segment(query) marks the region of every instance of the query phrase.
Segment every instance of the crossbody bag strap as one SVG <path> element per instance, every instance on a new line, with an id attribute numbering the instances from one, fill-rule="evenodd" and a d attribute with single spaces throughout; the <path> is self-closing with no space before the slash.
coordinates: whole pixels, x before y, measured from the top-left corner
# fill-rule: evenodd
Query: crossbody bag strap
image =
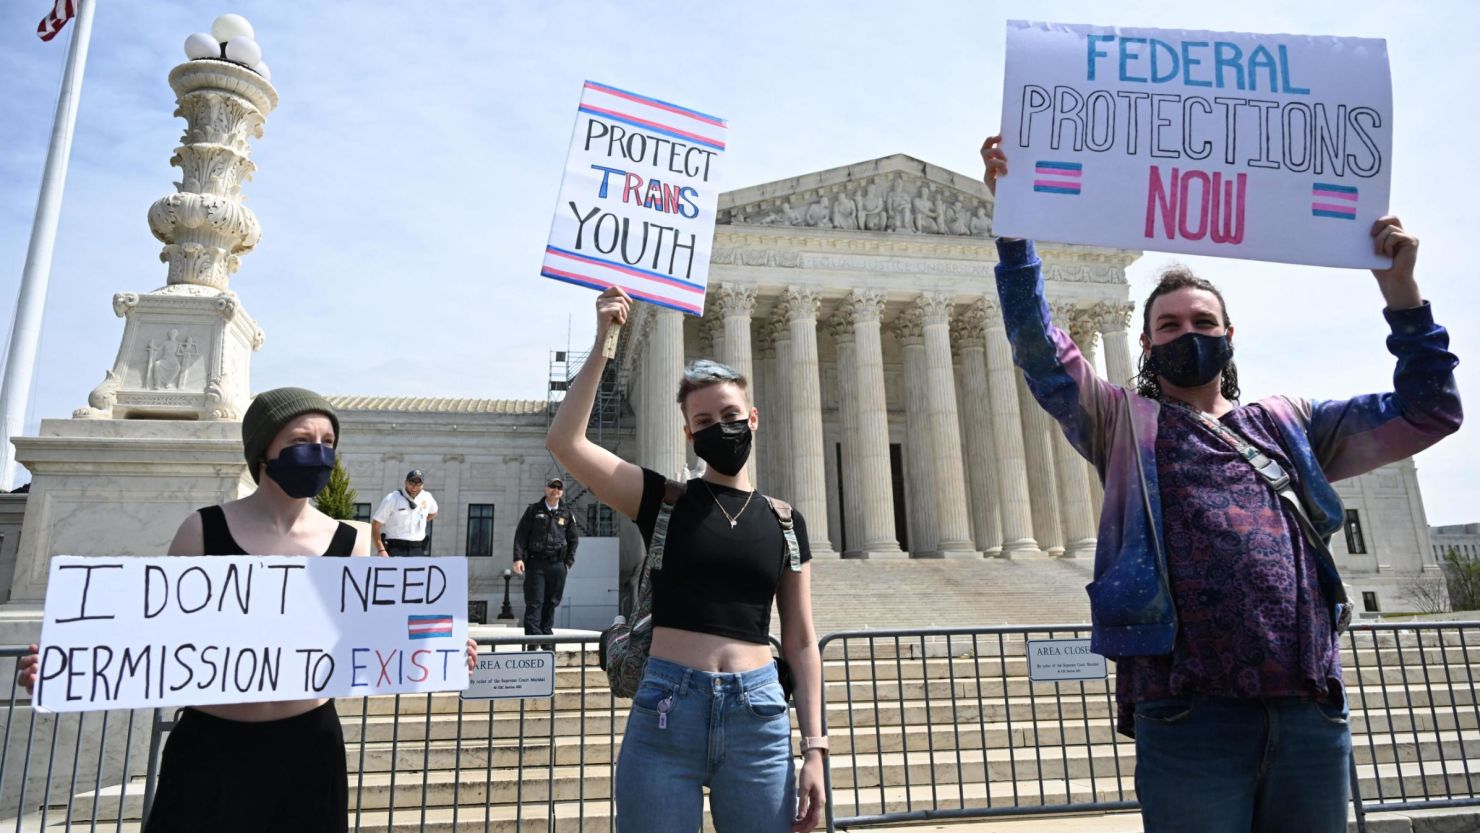
<path id="1" fill-rule="evenodd" d="M 1237 452 L 1256 471 L 1291 510 L 1305 538 L 1335 567 L 1335 560 L 1328 546 L 1310 519 L 1293 487 L 1293 480 L 1279 463 L 1255 447 L 1237 432 L 1210 416 L 1179 402 L 1168 400 L 1167 404 L 1180 409 L 1197 419 Z M 1338 579 L 1336 588 L 1337 600 L 1342 608 L 1338 625 L 1343 631 L 1350 617 L 1350 603 L 1343 583 Z"/>
<path id="2" fill-rule="evenodd" d="M 781 527 L 786 544 L 785 556 L 787 565 L 792 572 L 800 572 L 801 568 L 800 548 L 794 527 L 793 508 L 789 503 L 781 499 L 763 495 L 764 499 L 777 519 Z"/>

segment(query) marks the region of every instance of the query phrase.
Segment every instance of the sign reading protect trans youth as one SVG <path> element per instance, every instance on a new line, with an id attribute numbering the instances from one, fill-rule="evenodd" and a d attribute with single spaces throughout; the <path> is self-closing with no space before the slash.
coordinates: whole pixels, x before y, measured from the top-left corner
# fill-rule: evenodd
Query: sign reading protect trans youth
<path id="1" fill-rule="evenodd" d="M 996 183 L 995 234 L 1096 245 L 1344 267 L 1386 267 L 1391 261 L 1375 254 L 1369 233 L 1374 221 L 1387 213 L 1392 149 L 1391 87 L 1385 41 L 1369 39 L 1111 28 L 1012 21 L 1008 25 L 1002 135 L 1010 173 Z"/>
<path id="2" fill-rule="evenodd" d="M 227 556 L 183 557 L 57 557 L 52 560 L 44 612 L 35 708 L 55 712 L 235 703 L 462 689 L 467 685 L 466 645 L 467 569 L 463 558 L 358 558 Z"/>
<path id="3" fill-rule="evenodd" d="M 703 313 L 718 195 L 716 177 L 727 136 L 726 120 L 650 97 L 589 81 L 585 82 L 541 275 L 598 290 L 618 285 L 634 298 L 696 315 Z"/>

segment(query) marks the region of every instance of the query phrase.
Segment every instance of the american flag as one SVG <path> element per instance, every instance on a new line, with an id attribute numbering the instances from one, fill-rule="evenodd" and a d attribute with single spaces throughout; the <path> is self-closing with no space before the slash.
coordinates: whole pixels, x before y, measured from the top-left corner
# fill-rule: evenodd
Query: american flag
<path id="1" fill-rule="evenodd" d="M 50 41 L 60 32 L 65 25 L 76 13 L 76 0 L 55 0 L 54 7 L 42 21 L 38 24 L 37 33 L 41 40 Z"/>

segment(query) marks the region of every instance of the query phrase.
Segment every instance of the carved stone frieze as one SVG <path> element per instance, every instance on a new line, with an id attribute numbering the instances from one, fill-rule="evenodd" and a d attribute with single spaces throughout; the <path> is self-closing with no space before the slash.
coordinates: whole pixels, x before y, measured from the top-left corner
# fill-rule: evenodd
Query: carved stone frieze
<path id="1" fill-rule="evenodd" d="M 903 174 L 898 172 L 851 180 L 787 196 L 724 209 L 718 216 L 719 224 L 744 224 L 911 234 L 923 234 L 986 238 L 991 236 L 990 204 L 981 198 L 916 174 Z"/>

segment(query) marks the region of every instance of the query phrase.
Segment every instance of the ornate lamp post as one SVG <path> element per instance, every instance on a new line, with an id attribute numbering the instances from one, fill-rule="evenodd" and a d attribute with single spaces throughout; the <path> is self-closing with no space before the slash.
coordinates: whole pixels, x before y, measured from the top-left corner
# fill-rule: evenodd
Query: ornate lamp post
<path id="1" fill-rule="evenodd" d="M 503 572 L 503 577 L 505 585 L 504 590 L 504 596 L 501 610 L 497 617 L 498 620 L 513 620 L 515 617 L 511 607 L 510 598 L 510 582 L 513 574 L 511 569 L 506 568 Z"/>

